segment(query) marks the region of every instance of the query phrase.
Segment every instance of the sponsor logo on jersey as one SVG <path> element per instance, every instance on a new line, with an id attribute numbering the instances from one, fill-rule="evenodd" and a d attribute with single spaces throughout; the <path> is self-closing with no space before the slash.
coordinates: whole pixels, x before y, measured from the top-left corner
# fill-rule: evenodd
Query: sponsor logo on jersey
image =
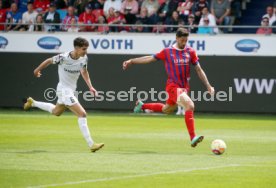
<path id="1" fill-rule="evenodd" d="M 0 48 L 5 49 L 8 44 L 8 40 L 4 37 L 0 36 Z"/>
<path id="2" fill-rule="evenodd" d="M 59 38 L 54 37 L 46 36 L 48 37 L 43 37 L 38 40 L 37 42 L 38 46 L 44 49 L 52 50 L 53 49 L 59 49 L 59 48 L 62 44 L 61 40 L 57 39 Z"/>
<path id="3" fill-rule="evenodd" d="M 64 68 L 64 71 L 74 74 L 76 74 L 80 72 L 79 70 L 71 70 Z"/>
<path id="4" fill-rule="evenodd" d="M 179 65 L 177 66 L 184 65 L 188 65 L 188 61 L 187 63 L 184 59 L 174 59 L 173 61 L 175 65 Z"/>
<path id="5" fill-rule="evenodd" d="M 251 39 L 245 39 L 241 40 L 238 40 L 240 41 L 236 42 L 235 46 L 237 50 L 244 52 L 257 52 L 261 45 L 260 44 L 258 41 Z"/>

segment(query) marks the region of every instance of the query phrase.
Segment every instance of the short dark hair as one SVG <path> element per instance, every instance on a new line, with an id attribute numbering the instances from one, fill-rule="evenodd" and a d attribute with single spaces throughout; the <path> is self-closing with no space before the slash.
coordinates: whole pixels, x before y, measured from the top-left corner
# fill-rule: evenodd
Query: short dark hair
<path id="1" fill-rule="evenodd" d="M 189 36 L 189 32 L 186 28 L 180 27 L 182 28 L 178 28 L 176 32 L 176 37 L 188 37 Z"/>
<path id="2" fill-rule="evenodd" d="M 74 47 L 88 47 L 89 46 L 89 42 L 85 39 L 81 37 L 78 37 L 74 39 Z"/>

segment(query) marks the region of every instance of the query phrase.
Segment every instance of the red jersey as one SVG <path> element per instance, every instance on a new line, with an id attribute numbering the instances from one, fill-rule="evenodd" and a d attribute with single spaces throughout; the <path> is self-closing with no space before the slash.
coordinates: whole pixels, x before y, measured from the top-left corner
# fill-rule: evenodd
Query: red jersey
<path id="1" fill-rule="evenodd" d="M 82 12 L 84 13 L 80 14 L 78 22 L 79 21 L 80 23 L 87 24 L 91 24 L 95 23 L 95 17 L 92 13 L 90 14 L 85 13 L 87 12 Z M 92 25 L 88 26 L 85 27 L 86 31 L 92 31 L 94 30 L 94 26 L 90 26 Z"/>
<path id="2" fill-rule="evenodd" d="M 107 26 L 98 26 L 97 31 L 98 32 L 105 32 L 109 31 L 109 27 Z"/>
<path id="3" fill-rule="evenodd" d="M 6 21 L 6 9 L 0 9 L 0 23 L 5 23 Z M 0 30 L 4 30 L 4 25 L 0 25 Z"/>
<path id="4" fill-rule="evenodd" d="M 47 11 L 48 7 L 49 9 L 50 0 L 44 0 L 42 1 L 38 0 L 34 0 L 33 7 L 34 5 L 34 9 L 41 9 L 38 11 L 43 11 L 43 12 Z"/>
<path id="5" fill-rule="evenodd" d="M 114 26 L 120 31 L 124 30 L 124 28 L 127 29 L 127 27 L 124 27 L 120 26 L 122 22 L 123 24 L 125 21 L 125 20 L 124 16 L 120 14 L 120 15 L 116 17 L 114 16 L 111 17 L 111 16 L 107 19 L 107 23 L 112 24 L 118 24 L 118 26 Z M 112 27 L 114 27 L 113 25 Z"/>
<path id="6" fill-rule="evenodd" d="M 120 15 L 116 17 L 114 16 L 111 17 L 111 15 L 107 20 L 108 23 L 112 23 L 112 22 L 116 21 L 116 25 L 119 21 L 120 23 L 124 21 L 124 19 L 125 19 L 123 15 L 120 14 Z"/>
<path id="7" fill-rule="evenodd" d="M 182 15 L 188 15 L 192 13 L 192 9 L 194 2 L 193 0 L 188 0 L 184 2 L 181 2 L 177 5 L 180 7 L 185 7 L 186 9 L 182 11 L 179 12 L 180 15 L 184 14 Z"/>
<path id="8" fill-rule="evenodd" d="M 187 45 L 184 49 L 178 49 L 173 46 L 170 47 L 166 48 L 154 55 L 154 59 L 155 58 L 159 60 L 163 60 L 168 78 L 167 83 L 167 84 L 172 83 L 173 83 L 177 84 L 180 88 L 184 88 L 188 90 L 189 90 L 190 70 L 191 65 L 195 65 L 199 64 L 198 60 L 199 60 L 195 50 Z"/>

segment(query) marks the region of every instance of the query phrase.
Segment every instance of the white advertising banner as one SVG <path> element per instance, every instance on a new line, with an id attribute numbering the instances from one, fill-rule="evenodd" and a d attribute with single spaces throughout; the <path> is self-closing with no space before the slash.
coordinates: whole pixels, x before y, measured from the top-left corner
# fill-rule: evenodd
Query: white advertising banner
<path id="1" fill-rule="evenodd" d="M 75 38 L 79 36 L 86 38 L 89 42 L 90 45 L 87 53 L 94 54 L 154 54 L 166 47 L 172 45 L 175 41 L 175 34 L 140 34 L 124 33 L 112 34 L 82 33 L 20 33 L 0 33 L 0 52 L 16 52 L 39 53 L 58 53 L 72 50 L 74 37 Z M 205 55 L 212 56 L 210 55 L 225 56 L 276 56 L 276 35 L 267 36 L 263 35 L 238 35 L 234 34 L 214 35 L 203 35 L 191 34 L 189 38 L 188 44 L 196 50 L 199 55 Z"/>

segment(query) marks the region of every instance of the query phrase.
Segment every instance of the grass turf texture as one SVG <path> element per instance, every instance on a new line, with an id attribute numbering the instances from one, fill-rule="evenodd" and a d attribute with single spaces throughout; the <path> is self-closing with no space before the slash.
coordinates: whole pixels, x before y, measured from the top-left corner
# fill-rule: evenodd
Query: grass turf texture
<path id="1" fill-rule="evenodd" d="M 98 142 L 103 142 L 107 145 L 97 153 L 90 153 L 78 127 L 76 117 L 69 113 L 59 117 L 49 116 L 48 113 L 0 111 L 0 187 L 35 187 L 39 186 L 74 187 L 155 187 L 225 187 L 246 187 L 250 188 L 265 187 L 276 187 L 276 117 L 256 115 L 212 115 L 201 114 L 196 116 L 196 126 L 198 134 L 205 134 L 205 140 L 195 148 L 191 148 L 183 118 L 178 116 L 158 116 L 104 113 L 89 113 L 88 123 L 94 139 Z M 220 156 L 212 155 L 210 148 L 210 142 L 215 139 L 223 139 L 228 147 L 226 153 Z"/>

